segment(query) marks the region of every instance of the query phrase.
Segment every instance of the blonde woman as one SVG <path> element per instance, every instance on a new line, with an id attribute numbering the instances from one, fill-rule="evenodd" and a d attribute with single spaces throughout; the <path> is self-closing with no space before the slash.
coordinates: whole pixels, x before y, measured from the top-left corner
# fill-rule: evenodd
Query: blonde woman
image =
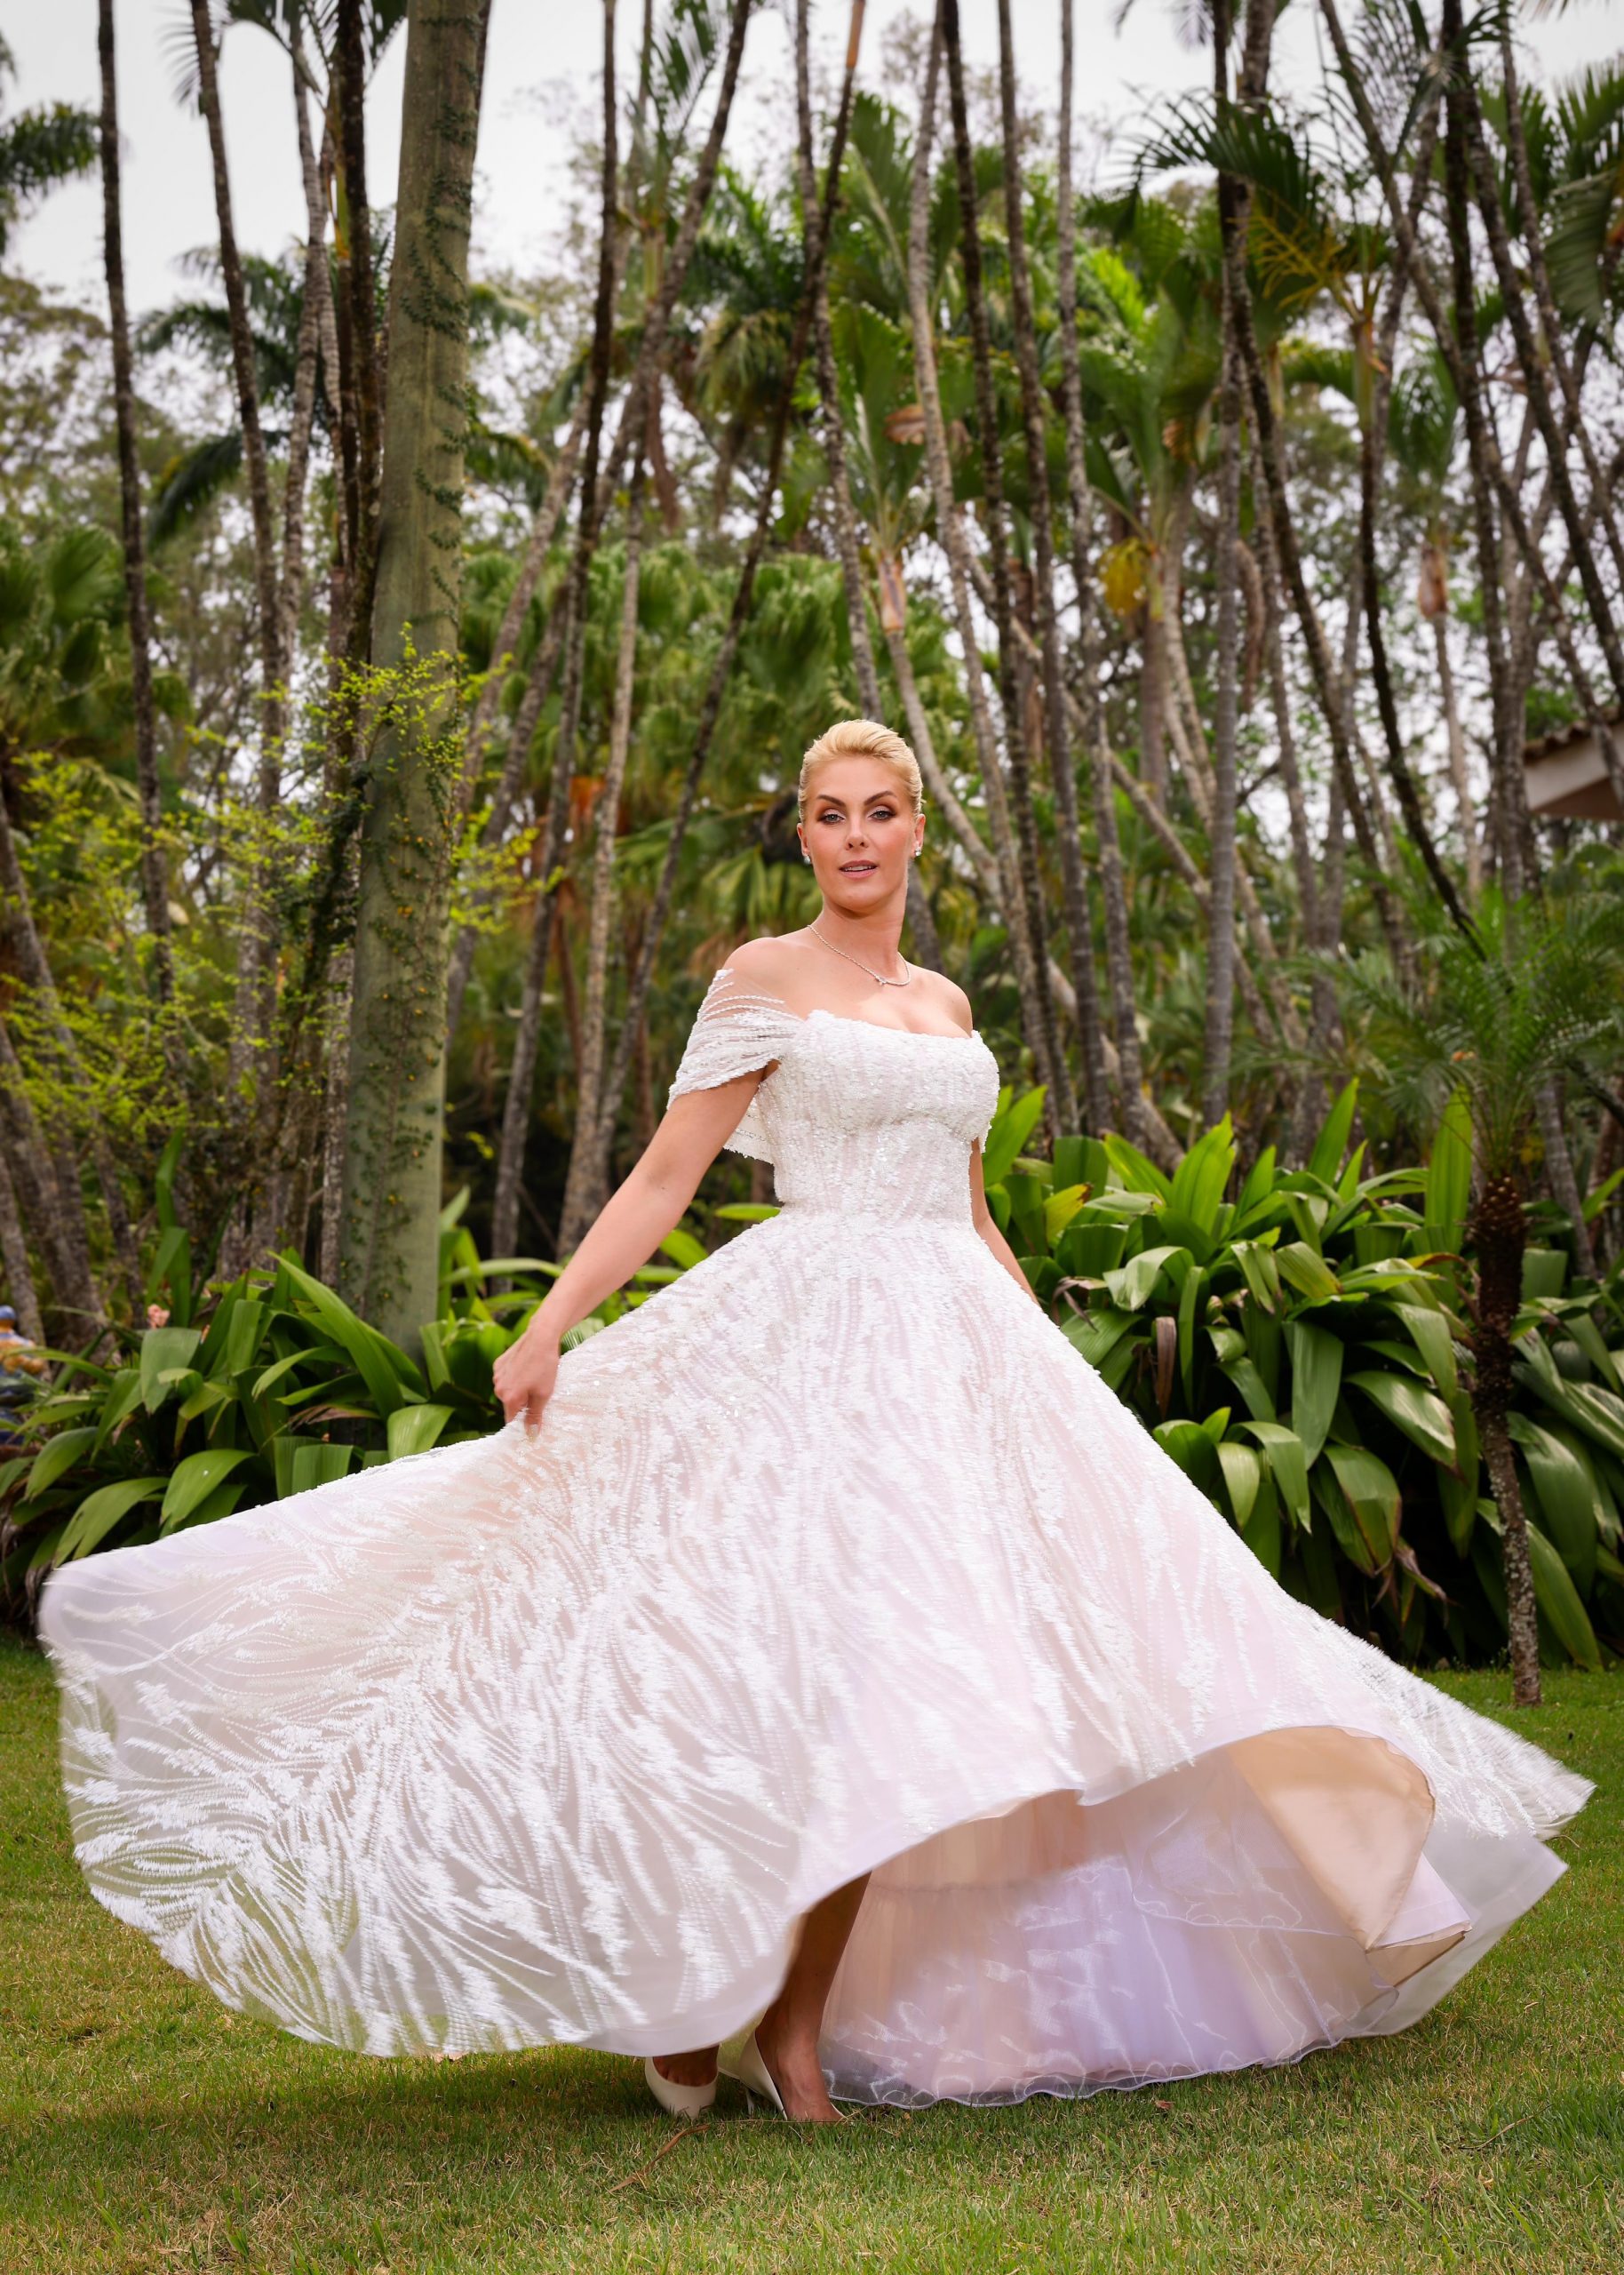
<path id="1" fill-rule="evenodd" d="M 1453 1701 L 1283 1591 L 1037 1304 L 985 1201 L 980 1165 L 999 1074 L 961 990 L 900 952 L 908 876 L 926 827 L 916 762 L 895 732 L 856 720 L 819 737 L 801 766 L 799 835 L 822 902 L 800 931 L 741 945 L 711 979 L 652 1140 L 497 1369 L 506 1427 L 178 1536 L 67 1567 L 46 1585 L 41 1622 L 62 1684 L 65 1775 L 78 1854 L 95 1894 L 226 2001 L 303 2035 L 378 2055 L 458 2054 L 566 2041 L 638 2055 L 658 2103 L 688 2116 L 711 2106 L 720 2071 L 798 2121 L 834 2120 L 837 2103 L 1013 2102 L 1272 2063 L 1414 2021 L 1562 1872 L 1546 1842 L 1594 1790 L 1540 1749 Z M 560 1338 L 659 1248 L 722 1146 L 773 1163 L 778 1212 L 568 1353 Z"/>

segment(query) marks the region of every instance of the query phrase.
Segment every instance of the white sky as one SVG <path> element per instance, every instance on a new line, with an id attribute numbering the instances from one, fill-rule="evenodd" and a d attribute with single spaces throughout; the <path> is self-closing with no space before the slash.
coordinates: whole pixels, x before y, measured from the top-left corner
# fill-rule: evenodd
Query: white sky
<path id="1" fill-rule="evenodd" d="M 475 249 L 487 263 L 533 273 L 543 267 L 568 191 L 569 119 L 596 101 L 601 17 L 593 0 L 494 0 L 478 171 Z M 185 0 L 118 0 L 120 106 L 124 149 L 124 235 L 131 307 L 141 314 L 179 295 L 177 256 L 211 238 L 213 204 L 204 126 L 175 102 L 176 44 L 188 22 Z M 221 79 L 238 235 L 245 249 L 274 257 L 304 229 L 287 67 L 269 39 L 250 28 L 235 28 L 225 40 Z M 1077 0 L 1079 123 L 1114 120 L 1134 132 L 1161 100 L 1208 80 L 1209 59 L 1179 44 L 1174 0 L 1138 0 L 1119 34 L 1111 28 L 1118 0 Z M 19 65 L 9 105 L 64 100 L 95 108 L 99 101 L 95 0 L 0 0 L 0 26 Z M 96 307 L 101 304 L 100 184 L 93 178 L 57 189 L 13 235 L 12 259 L 28 272 Z M 730 148 L 746 164 L 768 154 L 776 142 L 790 76 L 790 0 L 777 0 L 752 22 Z M 1624 0 L 1575 0 L 1564 15 L 1524 25 L 1529 63 L 1541 75 L 1564 75 L 1624 45 Z M 1058 82 L 1058 0 L 1013 0 L 1018 63 L 1028 100 L 1052 103 Z M 404 34 L 395 41 L 370 99 L 370 184 L 375 203 L 394 201 Z M 1307 0 L 1294 0 L 1277 32 L 1277 84 L 1305 92 L 1317 84 L 1316 12 Z M 865 84 L 880 88 L 881 40 L 888 24 L 925 12 L 925 0 L 870 0 L 864 52 Z M 838 69 L 845 51 L 848 0 L 818 0 L 812 22 L 826 76 Z M 971 62 L 996 62 L 996 0 L 962 0 L 963 36 Z M 641 10 L 635 0 L 621 0 L 622 86 L 629 82 Z"/>

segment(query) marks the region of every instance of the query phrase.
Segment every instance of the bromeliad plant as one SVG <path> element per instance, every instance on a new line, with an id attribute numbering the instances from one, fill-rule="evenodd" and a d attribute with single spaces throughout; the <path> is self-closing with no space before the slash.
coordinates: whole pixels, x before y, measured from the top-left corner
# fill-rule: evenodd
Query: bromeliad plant
<path id="1" fill-rule="evenodd" d="M 1471 1153 L 1459 1114 L 1447 1120 L 1428 1167 L 1366 1177 L 1363 1145 L 1349 1152 L 1357 1089 L 1350 1083 L 1337 1101 L 1302 1171 L 1282 1171 L 1271 1149 L 1259 1157 L 1230 1200 L 1238 1150 L 1228 1119 L 1193 1145 L 1170 1177 L 1120 1138 L 1062 1138 L 1050 1162 L 1023 1153 L 1042 1108 L 1040 1093 L 1006 1102 L 990 1136 L 983 1173 L 994 1214 L 1057 1322 L 1282 1583 L 1321 1611 L 1367 1630 L 1384 1625 L 1389 1644 L 1411 1660 L 1431 1651 L 1470 1660 L 1494 1655 L 1507 1636 L 1500 1503 L 1485 1495 L 1460 1251 L 1469 1204 Z M 1549 1277 L 1566 1258 L 1542 1249 L 1532 1257 L 1532 1300 L 1515 1322 L 1525 1406 L 1510 1418 L 1544 1642 L 1584 1664 L 1601 1664 L 1593 1608 L 1615 1637 L 1624 1634 L 1624 1582 L 1617 1513 L 1624 1486 L 1624 1404 L 1617 1367 L 1586 1300 L 1563 1300 Z"/>

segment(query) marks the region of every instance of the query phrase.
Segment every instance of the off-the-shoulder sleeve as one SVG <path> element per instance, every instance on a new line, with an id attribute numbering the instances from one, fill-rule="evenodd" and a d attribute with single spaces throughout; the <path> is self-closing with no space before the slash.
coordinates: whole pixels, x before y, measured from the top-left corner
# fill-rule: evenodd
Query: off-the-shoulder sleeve
<path id="1" fill-rule="evenodd" d="M 695 1018 L 668 1095 L 668 1103 L 685 1092 L 720 1085 L 783 1058 L 803 1025 L 777 995 L 761 989 L 726 964 L 714 974 Z M 759 1111 L 759 1090 L 725 1145 L 728 1149 L 768 1162 L 774 1158 L 770 1140 Z"/>

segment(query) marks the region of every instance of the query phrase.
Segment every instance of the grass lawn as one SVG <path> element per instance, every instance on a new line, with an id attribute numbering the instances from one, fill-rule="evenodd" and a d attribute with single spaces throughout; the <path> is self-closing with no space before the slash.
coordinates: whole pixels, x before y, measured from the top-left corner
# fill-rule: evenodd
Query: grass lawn
<path id="1" fill-rule="evenodd" d="M 92 1903 L 73 1864 L 54 1772 L 54 1691 L 39 1655 L 0 1640 L 0 1856 L 4 1856 L 4 1988 L 0 1990 L 0 2270 L 10 2275 L 183 2269 L 541 2275 L 541 2271 L 935 2271 L 1253 2270 L 1530 2270 L 1544 2275 L 1624 2268 L 1624 1674 L 1548 1673 L 1547 1706 L 1513 1718 L 1505 1673 L 1445 1676 L 1451 1693 L 1507 1720 L 1598 1782 L 1599 1792 L 1557 1845 L 1569 1873 L 1421 2023 L 1398 2039 L 1354 2041 L 1286 2067 L 1011 2109 L 860 2112 L 847 2127 L 797 2134 L 732 2102 L 686 2133 L 653 2107 L 633 2061 L 565 2049 L 444 2063 L 377 2062 L 316 2048 L 230 2014 Z"/>

